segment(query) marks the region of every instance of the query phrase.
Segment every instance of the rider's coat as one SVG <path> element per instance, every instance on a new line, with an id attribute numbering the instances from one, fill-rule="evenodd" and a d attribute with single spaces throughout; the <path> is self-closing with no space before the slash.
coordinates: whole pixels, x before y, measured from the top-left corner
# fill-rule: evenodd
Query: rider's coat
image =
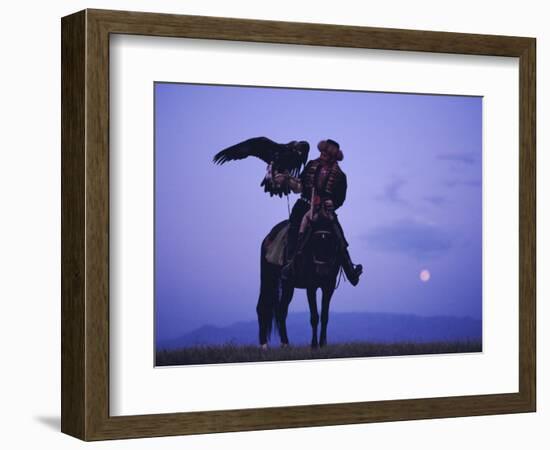
<path id="1" fill-rule="evenodd" d="M 315 197 L 314 201 L 316 205 L 322 205 L 325 200 L 331 199 L 335 209 L 339 208 L 345 201 L 347 188 L 347 179 L 345 174 L 341 169 L 338 163 L 334 162 L 330 164 L 325 163 L 321 158 L 309 161 L 300 175 L 300 179 L 302 186 L 301 197 L 307 202 L 311 201 L 312 189 L 315 186 Z"/>

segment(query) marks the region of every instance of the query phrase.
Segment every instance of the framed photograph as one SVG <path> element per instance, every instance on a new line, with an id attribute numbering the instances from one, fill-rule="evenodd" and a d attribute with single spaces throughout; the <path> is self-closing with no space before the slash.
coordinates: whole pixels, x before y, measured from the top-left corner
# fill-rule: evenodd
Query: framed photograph
<path id="1" fill-rule="evenodd" d="M 62 431 L 83 441 L 526 412 L 536 410 L 535 256 L 536 224 L 535 38 L 96 10 L 87 10 L 62 18 Z"/>

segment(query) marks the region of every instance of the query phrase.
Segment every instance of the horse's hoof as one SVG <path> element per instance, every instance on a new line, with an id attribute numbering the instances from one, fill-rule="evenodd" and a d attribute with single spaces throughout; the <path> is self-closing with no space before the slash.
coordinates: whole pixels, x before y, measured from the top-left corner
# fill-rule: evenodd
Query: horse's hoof
<path id="1" fill-rule="evenodd" d="M 268 350 L 268 346 L 266 342 L 265 344 L 261 344 L 260 346 L 260 350 L 264 351 Z"/>
<path id="2" fill-rule="evenodd" d="M 281 343 L 281 349 L 286 349 L 290 347 L 289 343 Z"/>
<path id="3" fill-rule="evenodd" d="M 311 349 L 313 350 L 317 350 L 319 347 L 320 346 L 316 343 L 312 343 L 311 345 Z"/>

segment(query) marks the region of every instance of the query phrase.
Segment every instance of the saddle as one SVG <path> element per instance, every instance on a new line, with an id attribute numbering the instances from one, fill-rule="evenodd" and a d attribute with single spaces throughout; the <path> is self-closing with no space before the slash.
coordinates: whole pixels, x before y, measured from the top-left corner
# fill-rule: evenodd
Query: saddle
<path id="1" fill-rule="evenodd" d="M 316 268 L 316 272 L 320 275 L 325 275 L 337 261 L 338 255 L 336 239 L 330 225 L 326 221 L 320 220 L 316 220 L 310 224 L 305 234 L 302 244 L 305 248 L 310 247 L 310 252 L 311 260 Z M 266 250 L 266 260 L 271 264 L 281 266 L 286 265 L 286 249 L 289 224 L 287 223 L 279 229 L 275 231 Z"/>
<path id="2" fill-rule="evenodd" d="M 275 234 L 272 239 L 266 251 L 266 260 L 271 264 L 279 266 L 283 266 L 286 262 L 286 252 L 287 238 L 289 226 L 289 223 L 287 223 L 279 229 Z"/>

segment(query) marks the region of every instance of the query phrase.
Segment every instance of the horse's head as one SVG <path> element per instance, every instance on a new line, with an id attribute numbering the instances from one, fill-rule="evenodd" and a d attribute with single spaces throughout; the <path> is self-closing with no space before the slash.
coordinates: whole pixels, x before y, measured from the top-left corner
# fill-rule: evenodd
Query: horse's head
<path id="1" fill-rule="evenodd" d="M 338 258 L 338 253 L 336 237 L 334 235 L 332 223 L 327 220 L 320 219 L 313 223 L 312 231 L 310 241 L 310 245 L 312 261 L 316 268 L 317 275 L 328 275 L 335 266 L 336 266 Z"/>

